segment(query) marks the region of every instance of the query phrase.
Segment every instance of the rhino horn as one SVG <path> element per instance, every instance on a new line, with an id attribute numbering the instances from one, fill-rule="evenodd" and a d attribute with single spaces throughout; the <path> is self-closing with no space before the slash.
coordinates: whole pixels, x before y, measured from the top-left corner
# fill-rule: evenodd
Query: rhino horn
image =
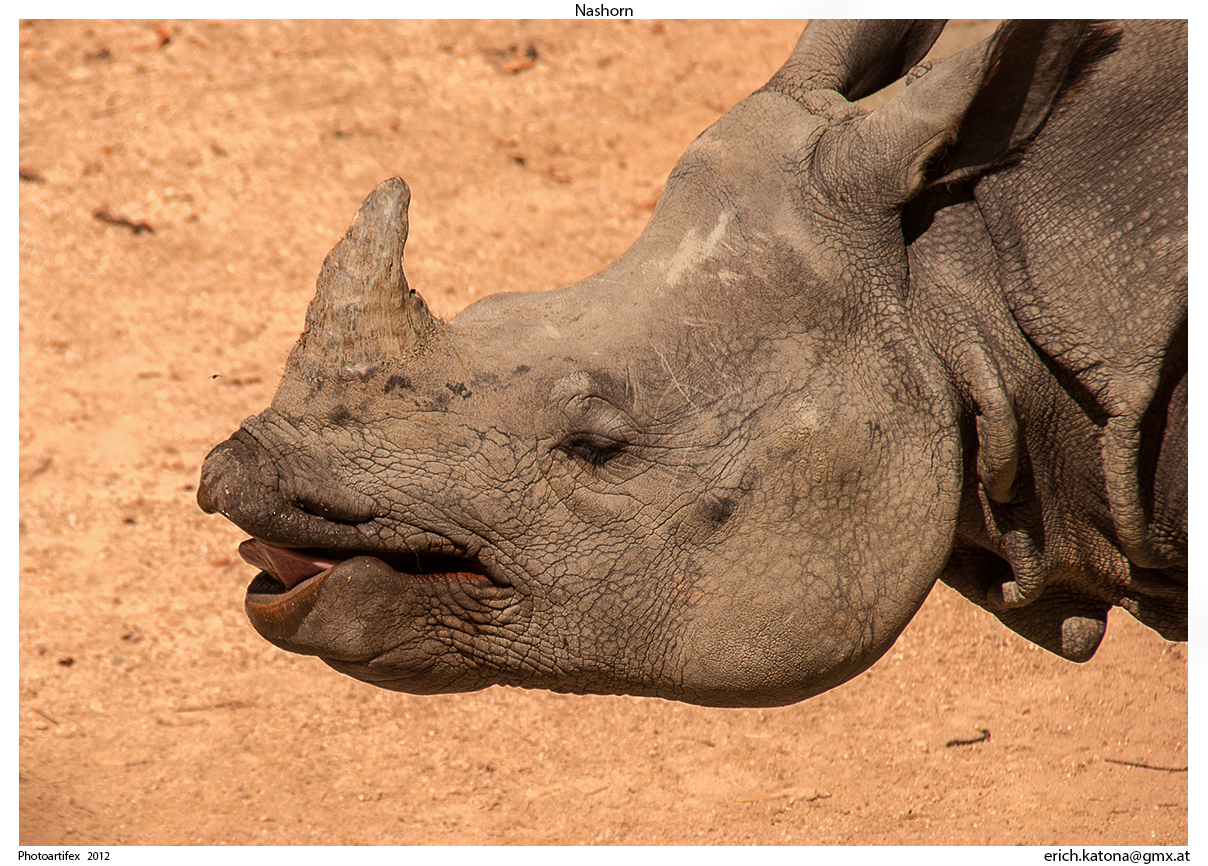
<path id="1" fill-rule="evenodd" d="M 317 364 L 359 370 L 386 359 L 404 359 L 417 353 L 440 322 L 431 315 L 421 296 L 409 288 L 403 270 L 403 253 L 408 234 L 409 186 L 401 179 L 393 178 L 378 185 L 364 201 L 347 233 L 324 260 L 315 295 L 308 309 L 305 330 L 295 350 L 295 356 Z"/>

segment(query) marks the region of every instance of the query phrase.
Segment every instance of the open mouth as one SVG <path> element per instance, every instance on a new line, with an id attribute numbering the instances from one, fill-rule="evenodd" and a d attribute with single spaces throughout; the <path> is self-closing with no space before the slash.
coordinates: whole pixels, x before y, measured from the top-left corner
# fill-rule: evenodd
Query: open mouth
<path id="1" fill-rule="evenodd" d="M 365 647 L 387 634 L 367 627 L 367 623 L 407 617 L 406 612 L 469 586 L 492 598 L 510 593 L 508 587 L 495 581 L 477 559 L 447 554 L 369 551 L 361 549 L 286 548 L 253 538 L 239 545 L 240 556 L 261 570 L 247 587 L 244 608 L 252 624 L 263 637 L 281 647 L 296 652 L 348 659 L 370 657 L 381 648 L 371 651 Z"/>
<path id="2" fill-rule="evenodd" d="M 248 588 L 248 595 L 279 595 L 289 593 L 300 585 L 355 557 L 369 556 L 379 560 L 401 574 L 418 577 L 477 578 L 485 575 L 485 569 L 473 559 L 443 554 L 392 553 L 314 548 L 283 548 L 254 538 L 241 543 L 239 553 L 245 561 L 261 569 Z"/>

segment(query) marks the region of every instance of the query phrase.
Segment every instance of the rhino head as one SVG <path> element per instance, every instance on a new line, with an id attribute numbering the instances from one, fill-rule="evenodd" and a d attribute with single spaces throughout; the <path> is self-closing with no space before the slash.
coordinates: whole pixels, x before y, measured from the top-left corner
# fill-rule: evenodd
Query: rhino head
<path id="1" fill-rule="evenodd" d="M 674 169 L 647 229 L 620 259 L 582 282 L 553 292 L 488 296 L 445 323 L 433 317 L 402 274 L 410 191 L 401 179 L 386 180 L 365 200 L 350 230 L 325 261 L 305 325 L 270 408 L 248 420 L 205 461 L 197 501 L 248 531 L 243 557 L 264 570 L 249 586 L 245 609 L 267 640 L 381 687 L 417 693 L 465 691 L 501 684 L 568 692 L 649 695 L 711 705 L 771 705 L 796 701 L 834 686 L 870 666 L 895 640 L 946 567 L 969 486 L 1004 492 L 1013 484 L 1016 459 L 1009 399 L 974 407 L 952 383 L 952 367 L 923 337 L 913 309 L 903 208 L 926 191 L 998 161 L 1042 124 L 1083 33 L 1079 28 L 1010 29 L 935 68 L 879 111 L 868 113 L 851 102 L 900 77 L 923 56 L 943 25 L 812 25 L 778 76 L 699 136 Z M 1024 54 L 1029 74 L 1008 76 L 1015 52 Z M 971 123 L 989 103 L 1007 119 Z"/>

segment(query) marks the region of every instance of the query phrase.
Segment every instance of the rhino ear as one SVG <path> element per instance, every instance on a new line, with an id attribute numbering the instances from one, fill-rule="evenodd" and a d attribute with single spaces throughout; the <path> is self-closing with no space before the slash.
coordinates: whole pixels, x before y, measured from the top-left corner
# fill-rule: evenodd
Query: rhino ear
<path id="1" fill-rule="evenodd" d="M 945 20 L 856 20 L 842 21 L 812 20 L 788 59 L 764 89 L 787 94 L 800 102 L 804 93 L 814 90 L 829 90 L 837 92 L 852 101 L 864 98 L 902 77 L 926 55 L 945 25 Z"/>
<path id="2" fill-rule="evenodd" d="M 903 93 L 873 113 L 825 138 L 820 144 L 819 170 L 850 173 L 852 164 L 865 166 L 877 176 L 852 179 L 864 189 L 877 189 L 889 205 L 900 206 L 929 185 L 972 178 L 1003 160 L 1038 132 L 1051 111 L 1091 27 L 1085 22 L 1018 21 L 1004 23 L 992 37 L 941 63 L 912 82 Z"/>

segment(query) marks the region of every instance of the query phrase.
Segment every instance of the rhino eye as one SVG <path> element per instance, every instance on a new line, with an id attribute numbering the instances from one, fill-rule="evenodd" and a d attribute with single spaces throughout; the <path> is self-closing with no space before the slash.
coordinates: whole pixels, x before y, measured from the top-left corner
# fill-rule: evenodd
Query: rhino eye
<path id="1" fill-rule="evenodd" d="M 569 437 L 559 446 L 560 450 L 589 466 L 596 468 L 603 466 L 626 450 L 626 444 L 618 440 L 596 434 L 577 433 Z"/>

